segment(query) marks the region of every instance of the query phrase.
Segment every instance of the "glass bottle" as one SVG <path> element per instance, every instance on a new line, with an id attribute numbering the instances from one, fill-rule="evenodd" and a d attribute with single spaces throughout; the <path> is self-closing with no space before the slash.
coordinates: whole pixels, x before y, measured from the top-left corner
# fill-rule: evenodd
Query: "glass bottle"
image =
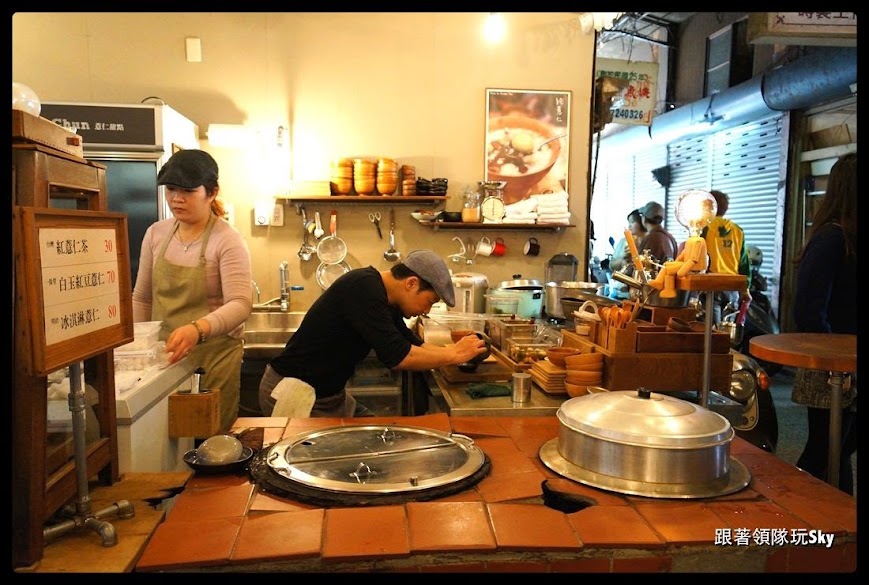
<path id="1" fill-rule="evenodd" d="M 463 223 L 478 223 L 482 221 L 481 204 L 481 194 L 467 187 L 463 193 L 463 206 L 461 214 Z"/>

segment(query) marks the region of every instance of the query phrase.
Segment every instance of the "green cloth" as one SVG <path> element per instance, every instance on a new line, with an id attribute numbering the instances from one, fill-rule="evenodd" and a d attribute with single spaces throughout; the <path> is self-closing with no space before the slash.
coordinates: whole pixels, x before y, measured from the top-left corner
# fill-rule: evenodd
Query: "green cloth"
<path id="1" fill-rule="evenodd" d="M 467 394 L 474 399 L 495 396 L 509 396 L 513 393 L 511 389 L 508 385 L 489 383 L 479 382 L 481 383 L 471 383 L 468 385 Z"/>

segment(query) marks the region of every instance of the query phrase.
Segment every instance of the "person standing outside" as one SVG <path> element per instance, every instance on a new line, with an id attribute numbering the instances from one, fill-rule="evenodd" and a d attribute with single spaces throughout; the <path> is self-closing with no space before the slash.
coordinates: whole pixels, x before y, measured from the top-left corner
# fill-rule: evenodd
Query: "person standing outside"
<path id="1" fill-rule="evenodd" d="M 656 262 L 662 264 L 667 261 L 674 260 L 678 255 L 678 246 L 674 237 L 663 227 L 664 209 L 660 204 L 654 201 L 650 201 L 639 210 L 643 220 L 643 224 L 647 231 L 646 235 L 642 239 L 637 249 L 641 254 L 648 249 Z"/>
<path id="2" fill-rule="evenodd" d="M 796 261 L 798 267 L 794 311 L 795 327 L 801 332 L 857 334 L 858 325 L 857 302 L 857 251 L 858 247 L 857 224 L 857 154 L 853 153 L 842 157 L 832 166 L 826 192 L 812 220 L 806 243 Z M 791 401 L 807 407 L 808 434 L 805 446 L 796 465 L 818 478 L 826 481 L 829 465 L 830 387 L 828 383 L 830 372 L 799 368 L 796 373 Z M 853 472 L 850 457 L 857 449 L 856 373 L 846 379 L 842 401 L 841 431 L 842 435 L 839 483 L 840 490 L 853 495 Z"/>
<path id="3" fill-rule="evenodd" d="M 223 218 L 224 208 L 219 198 L 218 165 L 211 155 L 201 150 L 185 149 L 174 154 L 161 168 L 156 183 L 166 186 L 166 200 L 174 216 L 151 224 L 143 237 L 138 274 L 132 297 L 134 321 L 162 321 L 159 339 L 165 341 L 169 364 L 175 363 L 184 358 L 191 360 L 194 368 L 203 368 L 202 387 L 220 389 L 220 421 L 222 433 L 228 431 L 238 416 L 244 325 L 252 310 L 250 290 L 251 264 L 249 249 L 243 237 Z"/>
<path id="4" fill-rule="evenodd" d="M 380 361 L 390 369 L 418 371 L 465 363 L 486 350 L 485 342 L 476 335 L 468 335 L 451 346 L 438 346 L 425 343 L 407 327 L 404 319 L 425 314 L 441 299 L 450 307 L 455 306 L 455 293 L 448 266 L 431 250 L 416 250 L 388 270 L 380 271 L 371 266 L 352 270 L 338 278 L 313 304 L 281 353 L 270 361 L 262 377 L 259 389 L 259 401 L 263 416 L 271 416 L 277 403 L 284 400 L 283 392 L 313 392 L 314 401 L 310 417 L 352 417 L 356 415 L 356 400 L 344 389 L 357 365 L 373 349 Z"/>
<path id="5" fill-rule="evenodd" d="M 721 191 L 713 190 L 709 193 L 714 197 L 717 207 L 716 215 L 702 231 L 700 235 L 705 239 L 709 262 L 708 272 L 721 274 L 742 275 L 746 276 L 746 286 L 738 291 L 729 291 L 722 293 L 733 307 L 738 309 L 742 302 L 752 300 L 749 290 L 751 274 L 751 268 L 744 236 L 744 232 L 740 226 L 731 220 L 724 217 L 729 207 L 729 196 Z M 720 323 L 722 309 L 719 303 L 715 303 L 714 310 L 715 323 Z"/>
<path id="6" fill-rule="evenodd" d="M 626 238 L 622 237 L 618 242 L 614 248 L 614 252 L 610 267 L 614 273 L 628 266 L 627 274 L 631 274 L 633 266 L 630 255 L 630 249 Z M 643 222 L 639 209 L 633 209 L 627 216 L 628 227 L 636 245 L 640 251 L 639 244 L 648 232 Z"/>

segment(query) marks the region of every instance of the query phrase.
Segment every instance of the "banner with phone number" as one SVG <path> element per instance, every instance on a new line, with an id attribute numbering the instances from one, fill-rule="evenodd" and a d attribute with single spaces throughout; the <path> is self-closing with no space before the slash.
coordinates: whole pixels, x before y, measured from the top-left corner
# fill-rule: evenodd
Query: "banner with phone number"
<path id="1" fill-rule="evenodd" d="M 657 93 L 658 63 L 642 62 L 602 58 L 597 58 L 596 63 L 596 78 L 607 77 L 623 88 L 613 100 L 611 110 L 613 123 L 621 124 L 650 125 L 654 112 Z"/>

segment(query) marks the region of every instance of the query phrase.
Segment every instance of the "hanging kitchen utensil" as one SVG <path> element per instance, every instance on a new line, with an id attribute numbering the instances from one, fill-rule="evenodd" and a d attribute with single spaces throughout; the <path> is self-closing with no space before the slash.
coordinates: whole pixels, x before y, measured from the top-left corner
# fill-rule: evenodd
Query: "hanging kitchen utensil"
<path id="1" fill-rule="evenodd" d="M 322 239 L 317 246 L 317 254 L 322 263 L 329 264 L 337 264 L 343 261 L 346 256 L 347 251 L 347 247 L 344 241 L 337 236 L 337 211 L 333 209 L 330 216 L 330 235 Z"/>
<path id="2" fill-rule="evenodd" d="M 318 285 L 324 290 L 328 289 L 340 276 L 350 271 L 351 268 L 347 262 L 343 261 L 333 264 L 321 263 L 318 267 L 316 277 Z"/>
<path id="3" fill-rule="evenodd" d="M 309 233 L 306 227 L 307 221 L 306 213 L 304 208 L 301 208 L 302 221 L 303 227 L 303 243 L 298 252 L 299 258 L 304 261 L 309 261 L 317 249 L 309 243 L 308 237 Z"/>
<path id="4" fill-rule="evenodd" d="M 322 227 L 319 211 L 315 211 L 315 226 L 313 234 L 316 239 L 322 238 L 325 232 Z"/>
<path id="5" fill-rule="evenodd" d="M 395 249 L 395 243 L 394 233 L 395 221 L 394 209 L 390 209 L 390 214 L 389 248 L 384 252 L 383 257 L 389 262 L 398 262 L 401 258 L 401 253 Z"/>

